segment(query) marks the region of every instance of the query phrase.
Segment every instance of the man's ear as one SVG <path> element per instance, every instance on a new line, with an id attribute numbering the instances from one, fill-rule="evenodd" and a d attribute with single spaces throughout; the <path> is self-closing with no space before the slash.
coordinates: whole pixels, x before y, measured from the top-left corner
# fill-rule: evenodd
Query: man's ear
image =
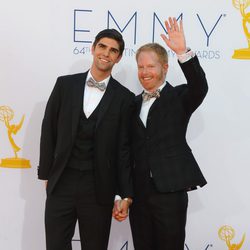
<path id="1" fill-rule="evenodd" d="M 169 65 L 167 64 L 169 63 L 164 63 L 163 66 L 163 68 L 166 74 L 167 74 Z"/>
<path id="2" fill-rule="evenodd" d="M 93 55 L 95 48 L 95 46 L 93 44 L 91 47 L 91 54 Z"/>

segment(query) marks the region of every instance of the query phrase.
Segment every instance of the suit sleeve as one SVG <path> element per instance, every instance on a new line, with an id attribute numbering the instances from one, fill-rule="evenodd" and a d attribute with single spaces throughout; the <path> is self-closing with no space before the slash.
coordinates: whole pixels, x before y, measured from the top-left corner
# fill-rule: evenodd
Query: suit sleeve
<path id="1" fill-rule="evenodd" d="M 206 95 L 208 91 L 208 86 L 205 74 L 200 64 L 197 56 L 195 56 L 195 57 L 184 63 L 179 63 L 187 81 L 187 85 L 179 85 L 181 86 L 185 89 L 182 94 L 186 96 L 185 97 L 184 99 L 187 103 L 186 102 L 188 108 L 190 108 L 190 112 L 193 112 L 202 102 Z"/>
<path id="2" fill-rule="evenodd" d="M 59 77 L 50 96 L 46 106 L 44 117 L 42 123 L 40 143 L 40 156 L 38 170 L 38 178 L 44 180 L 48 180 L 50 170 L 52 166 L 54 158 L 54 152 L 56 147 L 57 135 L 57 125 L 58 115 L 60 108 L 60 93 L 61 91 L 60 86 L 61 78 Z"/>
<path id="3" fill-rule="evenodd" d="M 118 155 L 118 177 L 119 189 L 118 193 L 122 198 L 129 197 L 133 197 L 133 188 L 131 172 L 131 166 L 132 168 L 131 159 L 131 121 L 132 113 L 134 109 L 134 94 L 131 94 L 127 99 L 123 106 L 121 113 L 121 117 L 119 134 Z"/>

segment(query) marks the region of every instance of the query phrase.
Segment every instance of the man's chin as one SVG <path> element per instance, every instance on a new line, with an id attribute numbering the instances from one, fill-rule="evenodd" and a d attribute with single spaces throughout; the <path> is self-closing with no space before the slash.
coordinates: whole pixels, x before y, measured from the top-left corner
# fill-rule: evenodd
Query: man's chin
<path id="1" fill-rule="evenodd" d="M 142 87 L 148 91 L 150 91 L 151 88 L 152 90 L 152 84 L 150 83 L 141 82 Z"/>
<path id="2" fill-rule="evenodd" d="M 112 70 L 112 67 L 110 66 L 102 66 L 104 67 L 99 67 L 99 70 L 103 72 L 107 72 Z"/>

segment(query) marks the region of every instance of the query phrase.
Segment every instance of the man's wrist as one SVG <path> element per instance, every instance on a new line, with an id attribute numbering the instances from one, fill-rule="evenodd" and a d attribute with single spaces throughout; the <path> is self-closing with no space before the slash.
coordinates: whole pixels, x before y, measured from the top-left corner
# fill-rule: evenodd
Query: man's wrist
<path id="1" fill-rule="evenodd" d="M 180 63 L 184 63 L 186 62 L 195 56 L 195 53 L 188 47 L 187 46 L 186 52 L 182 54 L 177 54 L 177 57 L 180 62 Z"/>

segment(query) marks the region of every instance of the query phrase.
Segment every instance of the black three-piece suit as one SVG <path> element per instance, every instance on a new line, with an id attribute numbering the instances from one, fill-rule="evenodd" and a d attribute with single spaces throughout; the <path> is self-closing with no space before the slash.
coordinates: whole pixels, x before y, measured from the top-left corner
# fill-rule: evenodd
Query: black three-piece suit
<path id="1" fill-rule="evenodd" d="M 129 164 L 129 125 L 134 95 L 114 79 L 110 78 L 106 91 L 93 114 L 87 119 L 83 112 L 83 101 L 85 81 L 86 81 L 87 73 L 64 76 L 58 78 L 47 105 L 42 125 L 40 152 L 40 161 L 38 169 L 38 178 L 48 180 L 47 195 L 46 213 L 45 217 L 46 227 L 47 249 L 60 250 L 71 249 L 71 241 L 73 229 L 77 218 L 80 225 L 84 230 L 79 229 L 90 234 L 80 233 L 82 242 L 87 237 L 102 237 L 106 239 L 92 239 L 97 245 L 86 245 L 86 249 L 106 249 L 107 245 L 113 204 L 115 194 L 119 194 L 123 197 L 129 197 L 133 196 Z M 84 147 L 91 147 L 91 167 L 77 166 L 76 162 L 81 163 L 81 159 L 77 161 L 72 161 L 73 152 L 77 152 L 76 143 L 82 138 L 87 138 L 92 143 L 84 145 L 80 150 L 88 152 Z M 84 134 L 84 126 L 88 126 L 91 119 L 90 134 Z M 90 220 L 87 228 L 84 224 L 86 220 L 80 221 L 81 216 Z M 77 215 L 72 216 L 71 208 L 75 201 L 77 209 L 72 212 Z M 90 209 L 92 200 L 99 210 Z M 105 231 L 100 222 L 91 220 L 102 220 L 102 216 L 105 224 Z M 108 211 L 100 215 L 99 207 L 104 207 L 103 211 Z M 97 224 L 100 229 L 99 235 L 95 235 Z M 87 207 L 86 215 L 81 215 L 82 211 Z M 62 242 L 62 244 L 54 244 L 50 242 Z M 93 223 L 92 236 L 90 227 Z M 75 158 L 80 157 L 80 152 Z M 57 213 L 60 217 L 56 220 Z"/>
<path id="2" fill-rule="evenodd" d="M 161 90 L 159 98 L 154 101 L 149 111 L 145 127 L 140 118 L 140 113 L 142 102 L 142 95 L 136 96 L 136 111 L 133 120 L 132 129 L 134 164 L 132 172 L 134 187 L 134 202 L 131 208 L 130 217 L 134 243 L 136 250 L 158 250 L 162 249 L 171 250 L 180 250 L 184 248 L 186 212 L 188 202 L 187 191 L 206 184 L 206 180 L 203 176 L 186 140 L 186 133 L 189 120 L 192 114 L 202 102 L 208 90 L 207 82 L 203 71 L 196 56 L 185 63 L 179 63 L 188 83 L 174 87 L 167 82 L 165 87 Z M 162 221 L 166 226 L 162 228 Z"/>

